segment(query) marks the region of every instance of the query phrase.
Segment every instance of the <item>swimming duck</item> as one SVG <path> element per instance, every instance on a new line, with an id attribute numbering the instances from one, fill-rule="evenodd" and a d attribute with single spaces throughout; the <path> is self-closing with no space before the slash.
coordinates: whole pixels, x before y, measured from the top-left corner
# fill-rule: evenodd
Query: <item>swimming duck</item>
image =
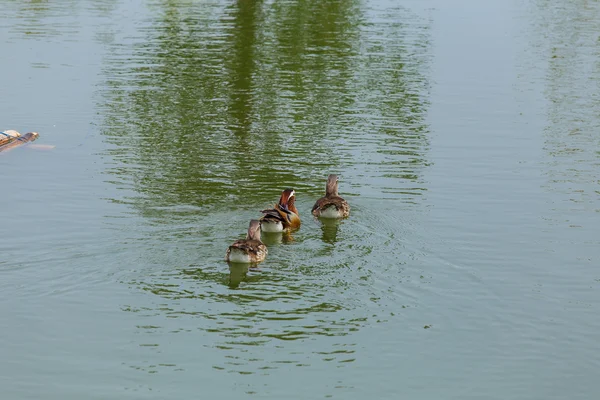
<path id="1" fill-rule="evenodd" d="M 227 250 L 225 258 L 227 262 L 240 263 L 258 263 L 264 260 L 268 251 L 266 246 L 261 240 L 260 222 L 257 220 L 251 220 L 249 226 L 246 238 L 235 241 Z"/>
<path id="2" fill-rule="evenodd" d="M 318 217 L 327 218 L 344 218 L 349 216 L 350 207 L 346 200 L 339 196 L 338 191 L 338 176 L 332 173 L 328 178 L 326 186 L 326 192 L 325 196 L 317 200 L 312 209 L 312 214 Z"/>
<path id="3" fill-rule="evenodd" d="M 295 191 L 292 189 L 285 189 L 282 193 L 279 202 L 272 209 L 260 210 L 264 215 L 260 220 L 262 230 L 265 232 L 283 232 L 283 231 L 296 229 L 300 227 L 301 223 L 295 204 Z"/>

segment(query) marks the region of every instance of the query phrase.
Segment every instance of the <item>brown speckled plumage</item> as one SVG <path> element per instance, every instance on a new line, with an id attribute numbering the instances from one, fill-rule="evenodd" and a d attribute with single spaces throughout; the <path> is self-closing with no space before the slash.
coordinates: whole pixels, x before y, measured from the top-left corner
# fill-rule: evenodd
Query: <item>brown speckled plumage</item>
<path id="1" fill-rule="evenodd" d="M 249 226 L 246 238 L 235 241 L 227 250 L 225 258 L 227 262 L 242 262 L 257 263 L 262 261 L 265 259 L 268 252 L 266 245 L 261 241 L 260 224 L 258 220 L 251 220 Z M 240 260 L 240 258 L 247 258 L 247 261 Z"/>
<path id="2" fill-rule="evenodd" d="M 311 211 L 314 216 L 321 217 L 326 217 L 345 218 L 349 216 L 350 211 L 350 207 L 346 200 L 339 196 L 338 191 L 338 175 L 330 174 L 326 186 L 326 195 L 316 201 Z"/>

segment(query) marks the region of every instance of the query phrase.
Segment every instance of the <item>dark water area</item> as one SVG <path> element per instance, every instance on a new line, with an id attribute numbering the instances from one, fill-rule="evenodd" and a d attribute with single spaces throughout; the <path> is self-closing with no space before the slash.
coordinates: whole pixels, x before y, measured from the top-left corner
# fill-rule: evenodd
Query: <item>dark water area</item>
<path id="1" fill-rule="evenodd" d="M 2 1 L 0 128 L 40 132 L 37 144 L 56 145 L 52 151 L 23 147 L 0 153 L 2 208 L 0 270 L 1 394 L 8 399 L 267 398 L 333 398 L 588 399 L 598 397 L 600 306 L 600 6 L 597 1 L 446 2 L 442 1 L 102 1 Z M 289 238 L 266 236 L 269 254 L 257 271 L 223 262 L 226 246 L 244 236 L 249 221 L 275 202 L 286 187 L 295 188 L 302 227 Z M 329 222 L 315 220 L 309 212 L 331 172 L 340 175 L 340 192 L 353 206 L 348 220 Z"/>

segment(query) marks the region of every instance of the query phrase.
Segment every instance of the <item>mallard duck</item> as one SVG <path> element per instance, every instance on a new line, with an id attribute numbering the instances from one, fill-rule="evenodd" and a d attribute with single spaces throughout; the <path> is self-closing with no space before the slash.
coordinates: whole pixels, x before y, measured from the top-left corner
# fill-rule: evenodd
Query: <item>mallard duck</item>
<path id="1" fill-rule="evenodd" d="M 317 200 L 312 209 L 312 214 L 318 217 L 327 218 L 344 218 L 349 216 L 350 207 L 346 200 L 339 196 L 338 191 L 338 176 L 332 173 L 328 178 L 326 186 L 326 192 L 325 196 Z"/>
<path id="2" fill-rule="evenodd" d="M 225 258 L 227 262 L 240 263 L 258 263 L 264 260 L 268 251 L 266 245 L 261 240 L 260 222 L 257 220 L 251 220 L 249 226 L 246 238 L 235 241 L 227 250 Z"/>
<path id="3" fill-rule="evenodd" d="M 296 229 L 300 227 L 301 223 L 295 204 L 295 191 L 292 189 L 285 189 L 282 193 L 279 202 L 272 209 L 260 210 L 264 214 L 260 221 L 262 230 L 265 232 L 283 232 L 283 231 Z"/>

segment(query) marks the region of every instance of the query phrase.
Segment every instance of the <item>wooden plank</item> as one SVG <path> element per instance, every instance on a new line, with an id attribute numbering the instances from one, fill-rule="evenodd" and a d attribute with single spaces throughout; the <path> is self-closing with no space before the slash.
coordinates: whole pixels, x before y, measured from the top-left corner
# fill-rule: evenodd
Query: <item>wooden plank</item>
<path id="1" fill-rule="evenodd" d="M 17 138 L 21 136 L 20 133 L 14 130 L 8 130 L 4 131 L 0 131 L 0 146 L 4 145 L 13 141 Z"/>
<path id="2" fill-rule="evenodd" d="M 23 135 L 18 136 L 14 137 L 9 141 L 2 145 L 0 145 L 0 152 L 8 150 L 21 145 L 35 141 L 39 136 L 39 134 L 35 132 L 30 132 Z M 16 132 L 18 135 L 18 132 L 14 131 L 4 131 L 4 133 L 11 132 Z M 1 137 L 5 135 L 0 135 Z"/>

